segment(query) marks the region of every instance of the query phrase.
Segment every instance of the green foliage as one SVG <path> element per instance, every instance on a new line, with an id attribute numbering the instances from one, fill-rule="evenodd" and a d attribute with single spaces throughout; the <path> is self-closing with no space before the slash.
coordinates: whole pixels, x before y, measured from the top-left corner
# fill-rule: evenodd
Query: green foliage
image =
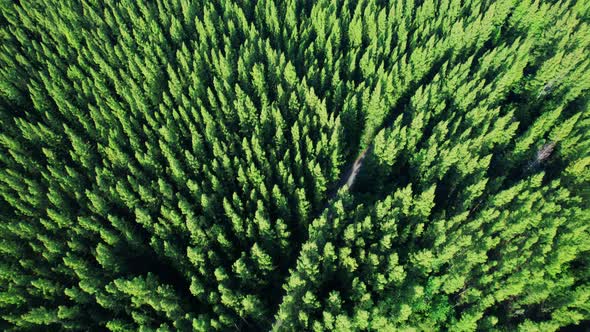
<path id="1" fill-rule="evenodd" d="M 590 322 L 590 57 L 590 1 L 433 1 L 232 1 L 14 1 L 0 1 L 0 331 L 64 330 L 157 331 L 265 330 L 282 331 L 376 331 L 492 330 L 553 331 Z"/>

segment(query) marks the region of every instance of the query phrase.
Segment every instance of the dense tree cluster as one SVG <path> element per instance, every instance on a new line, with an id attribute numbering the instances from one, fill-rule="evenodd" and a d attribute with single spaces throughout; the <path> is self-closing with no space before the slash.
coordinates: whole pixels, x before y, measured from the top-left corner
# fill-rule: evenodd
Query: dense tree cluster
<path id="1" fill-rule="evenodd" d="M 290 331 L 500 330 L 551 331 L 588 322 L 590 313 L 590 2 L 578 0 L 327 0 L 193 1 L 189 0 L 119 1 L 0 0 L 0 330 L 209 331 L 213 330 Z M 351 166 L 360 153 L 364 159 L 352 186 L 345 184 Z"/>

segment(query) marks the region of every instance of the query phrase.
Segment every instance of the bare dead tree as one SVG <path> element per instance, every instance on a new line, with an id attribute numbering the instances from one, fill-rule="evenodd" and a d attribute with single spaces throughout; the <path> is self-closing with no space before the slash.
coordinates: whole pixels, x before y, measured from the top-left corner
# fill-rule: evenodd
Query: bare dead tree
<path id="1" fill-rule="evenodd" d="M 564 75 L 565 74 L 562 74 L 552 79 L 543 86 L 539 91 L 536 98 L 539 99 L 539 98 L 549 94 L 553 91 L 556 86 L 559 85 Z"/>
<path id="2" fill-rule="evenodd" d="M 529 170 L 533 168 L 538 166 L 549 158 L 552 154 L 556 145 L 556 142 L 549 142 L 541 147 L 537 152 L 533 161 L 531 161 L 526 169 Z"/>
<path id="3" fill-rule="evenodd" d="M 546 144 L 538 150 L 536 157 L 536 163 L 540 163 L 544 161 L 548 158 L 549 158 L 553 151 L 555 147 L 556 143 L 555 142 L 551 142 Z"/>
<path id="4" fill-rule="evenodd" d="M 351 188 L 355 181 L 356 177 L 360 171 L 362 165 L 368 151 L 369 151 L 369 147 L 368 147 L 360 153 L 360 154 L 354 162 L 351 168 L 351 170 L 346 174 L 349 174 L 347 179 L 346 180 L 346 185 L 350 188 Z"/>

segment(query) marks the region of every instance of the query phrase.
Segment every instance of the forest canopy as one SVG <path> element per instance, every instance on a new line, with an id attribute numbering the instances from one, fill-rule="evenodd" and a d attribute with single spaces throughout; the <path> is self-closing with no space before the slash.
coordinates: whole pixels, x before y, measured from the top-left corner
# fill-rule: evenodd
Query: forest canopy
<path id="1" fill-rule="evenodd" d="M 257 1 L 129 0 L 0 0 L 0 331 L 362 331 L 554 331 L 588 326 L 590 317 L 590 0 L 499 0 L 261 0 Z"/>

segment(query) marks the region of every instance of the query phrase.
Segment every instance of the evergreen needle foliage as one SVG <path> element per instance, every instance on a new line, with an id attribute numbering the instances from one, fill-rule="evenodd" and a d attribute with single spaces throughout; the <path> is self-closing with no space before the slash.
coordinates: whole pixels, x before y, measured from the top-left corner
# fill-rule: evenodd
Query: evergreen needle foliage
<path id="1" fill-rule="evenodd" d="M 257 1 L 137 0 L 0 0 L 0 330 L 7 331 L 437 331 L 553 331 L 587 325 L 590 315 L 590 1 L 578 0 L 261 0 Z"/>

